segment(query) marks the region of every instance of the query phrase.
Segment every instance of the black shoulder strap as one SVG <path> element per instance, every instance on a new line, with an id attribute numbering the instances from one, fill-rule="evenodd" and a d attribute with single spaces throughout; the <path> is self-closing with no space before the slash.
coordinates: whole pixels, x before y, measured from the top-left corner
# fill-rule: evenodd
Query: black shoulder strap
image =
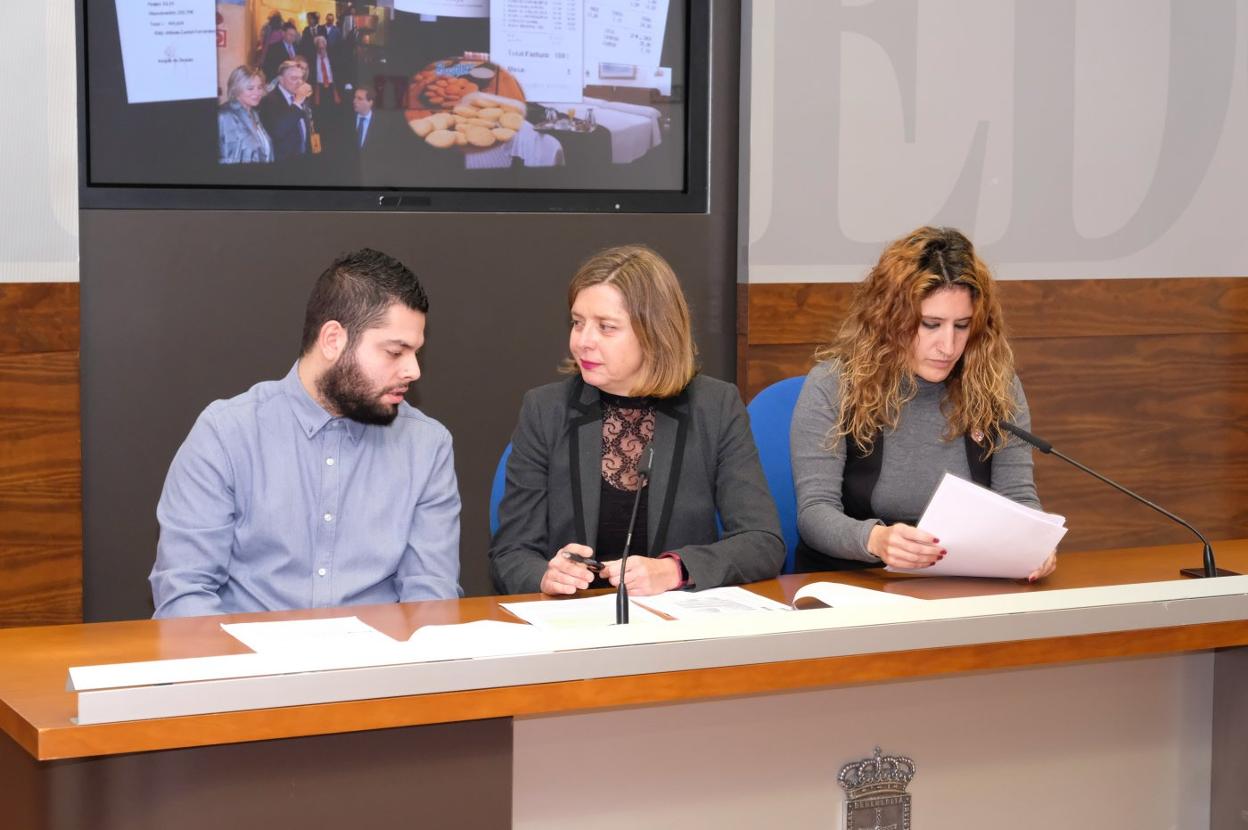
<path id="1" fill-rule="evenodd" d="M 964 437 L 964 441 L 968 464 L 973 482 L 987 488 L 991 488 L 992 470 L 992 457 L 986 454 L 986 449 L 972 439 L 967 433 Z"/>
<path id="2" fill-rule="evenodd" d="M 878 431 L 869 453 L 851 436 L 846 436 L 846 458 L 843 475 L 842 494 L 842 503 L 845 514 L 860 521 L 872 518 L 871 498 L 881 472 L 883 432 Z"/>
<path id="3" fill-rule="evenodd" d="M 846 439 L 846 461 L 843 475 L 842 502 L 845 514 L 857 520 L 877 518 L 872 511 L 871 498 L 881 473 L 883 434 L 881 430 L 876 435 L 870 453 L 866 452 L 851 436 Z M 985 455 L 985 450 L 968 435 L 964 435 L 964 444 L 972 481 L 984 487 L 991 487 L 992 457 Z"/>

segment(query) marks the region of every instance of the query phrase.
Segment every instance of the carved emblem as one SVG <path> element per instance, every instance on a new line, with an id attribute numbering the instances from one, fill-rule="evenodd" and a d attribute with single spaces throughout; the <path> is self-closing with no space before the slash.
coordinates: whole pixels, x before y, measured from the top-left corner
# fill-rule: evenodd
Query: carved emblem
<path id="1" fill-rule="evenodd" d="M 846 830 L 911 830 L 911 797 L 906 788 L 914 776 L 916 768 L 912 760 L 902 756 L 882 755 L 880 748 L 876 746 L 873 757 L 845 764 L 838 773 L 838 781 L 846 793 Z"/>

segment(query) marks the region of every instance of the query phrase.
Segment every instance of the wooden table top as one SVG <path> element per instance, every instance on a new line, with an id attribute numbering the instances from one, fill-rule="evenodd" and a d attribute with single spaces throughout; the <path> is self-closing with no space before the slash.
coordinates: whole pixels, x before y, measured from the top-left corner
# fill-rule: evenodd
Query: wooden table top
<path id="1" fill-rule="evenodd" d="M 972 671 L 1248 645 L 1248 620 L 1158 629 L 860 655 L 605 678 L 85 726 L 75 725 L 76 694 L 66 691 L 67 668 L 74 666 L 243 653 L 249 650 L 219 628 L 222 623 L 278 619 L 304 619 L 354 615 L 392 637 L 407 638 L 418 626 L 488 619 L 515 621 L 492 596 L 467 599 L 171 620 L 147 620 L 0 630 L 0 728 L 36 759 L 50 760 L 487 718 L 530 715 L 882 681 Z M 826 579 L 928 599 L 1178 580 L 1178 569 L 1201 564 L 1199 544 L 1062 554 L 1056 573 L 1036 586 L 1014 581 L 895 575 L 878 570 L 784 576 L 748 587 L 786 603 L 804 583 Z M 1248 539 L 1215 542 L 1219 566 L 1248 574 Z"/>

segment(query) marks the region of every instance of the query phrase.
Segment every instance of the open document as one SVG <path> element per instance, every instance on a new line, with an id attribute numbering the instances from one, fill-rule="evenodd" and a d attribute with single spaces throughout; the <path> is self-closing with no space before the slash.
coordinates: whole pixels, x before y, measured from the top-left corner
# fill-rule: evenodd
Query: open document
<path id="1" fill-rule="evenodd" d="M 1025 578 L 1039 567 L 1054 549 L 1067 532 L 1064 517 L 1026 507 L 988 489 L 946 472 L 918 524 L 918 528 L 934 535 L 948 553 L 944 559 L 929 567 L 913 570 L 890 567 L 886 570 L 929 576 L 952 576 Z"/>
<path id="2" fill-rule="evenodd" d="M 738 586 L 730 586 L 697 591 L 674 590 L 655 595 L 635 598 L 634 603 L 676 619 L 681 619 L 764 610 L 769 611 L 790 609 L 786 605 Z"/>
<path id="3" fill-rule="evenodd" d="M 794 594 L 793 608 L 799 610 L 823 608 L 868 607 L 895 604 L 906 604 L 924 601 L 907 595 L 896 594 L 845 584 L 829 582 L 816 582 L 805 585 Z"/>
<path id="4" fill-rule="evenodd" d="M 715 616 L 755 611 L 781 611 L 836 607 L 864 607 L 919 602 L 917 598 L 850 585 L 828 582 L 816 582 L 804 586 L 795 593 L 792 607 L 738 586 L 723 587 L 694 592 L 672 591 L 653 596 L 639 597 L 633 602 L 676 619 Z"/>

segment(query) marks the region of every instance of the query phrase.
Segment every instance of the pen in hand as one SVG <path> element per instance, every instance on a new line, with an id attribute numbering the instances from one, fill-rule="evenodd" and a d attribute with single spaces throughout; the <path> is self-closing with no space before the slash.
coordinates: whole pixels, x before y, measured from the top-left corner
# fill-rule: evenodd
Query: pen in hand
<path id="1" fill-rule="evenodd" d="M 604 567 L 602 563 L 593 558 L 582 556 L 578 554 L 566 551 L 563 554 L 566 558 L 583 565 L 589 569 L 593 574 L 600 574 Z"/>

